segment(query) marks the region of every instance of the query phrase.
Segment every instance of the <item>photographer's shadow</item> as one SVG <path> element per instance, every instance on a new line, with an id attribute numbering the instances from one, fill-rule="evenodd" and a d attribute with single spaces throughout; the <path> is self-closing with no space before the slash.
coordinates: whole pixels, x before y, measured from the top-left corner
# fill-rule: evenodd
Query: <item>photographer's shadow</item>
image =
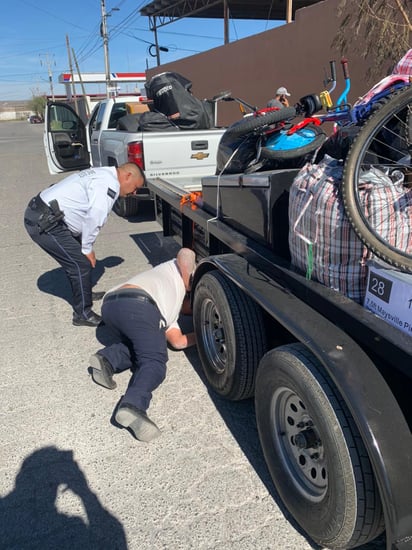
<path id="1" fill-rule="evenodd" d="M 50 294 L 63 299 L 71 304 L 72 302 L 72 294 L 68 278 L 63 268 L 59 267 L 41 275 L 38 279 L 37 284 L 38 288 L 43 292 Z M 95 268 L 92 271 L 92 276 L 93 286 L 97 284 L 107 268 L 115 267 L 123 263 L 124 259 L 118 256 L 109 256 L 101 260 L 97 260 Z"/>
<path id="2" fill-rule="evenodd" d="M 25 459 L 17 476 L 14 490 L 0 500 L 0 520 L 2 527 L 0 531 L 0 548 L 8 548 L 54 550 L 71 550 L 75 548 L 84 548 L 90 550 L 114 549 L 127 550 L 126 538 L 122 524 L 102 506 L 97 496 L 91 490 L 83 473 L 74 459 L 71 451 L 60 450 L 55 447 L 46 447 L 32 453 Z M 59 511 L 56 506 L 63 495 L 68 490 L 80 500 L 87 518 L 86 522 L 80 516 L 67 515 Z M 72 494 L 66 498 L 73 498 Z"/>

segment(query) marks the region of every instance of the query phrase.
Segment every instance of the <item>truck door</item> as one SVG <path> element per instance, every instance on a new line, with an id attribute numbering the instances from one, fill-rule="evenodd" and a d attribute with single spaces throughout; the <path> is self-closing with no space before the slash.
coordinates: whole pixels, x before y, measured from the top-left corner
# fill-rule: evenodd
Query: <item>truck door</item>
<path id="1" fill-rule="evenodd" d="M 85 125 L 80 118 L 70 106 L 64 103 L 55 102 L 51 102 L 46 105 L 45 114 L 44 145 L 49 171 L 52 175 L 57 173 L 84 169 L 90 167 L 90 158 L 87 135 Z"/>
<path id="2" fill-rule="evenodd" d="M 100 143 L 101 131 L 102 127 L 102 123 L 106 108 L 106 104 L 103 102 L 97 104 L 91 115 L 90 120 L 88 125 L 88 129 L 90 144 L 90 150 L 92 162 L 93 166 L 101 166 Z"/>

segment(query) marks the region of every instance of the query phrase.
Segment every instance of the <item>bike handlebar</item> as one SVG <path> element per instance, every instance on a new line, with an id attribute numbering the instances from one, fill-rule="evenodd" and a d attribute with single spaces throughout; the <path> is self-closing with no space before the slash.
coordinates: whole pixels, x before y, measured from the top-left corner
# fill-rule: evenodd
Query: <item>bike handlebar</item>
<path id="1" fill-rule="evenodd" d="M 341 62 L 344 76 L 344 79 L 347 80 L 350 78 L 349 74 L 348 61 L 346 58 L 342 58 Z"/>
<path id="2" fill-rule="evenodd" d="M 336 82 L 336 64 L 334 60 L 330 62 L 331 80 L 332 82 Z"/>

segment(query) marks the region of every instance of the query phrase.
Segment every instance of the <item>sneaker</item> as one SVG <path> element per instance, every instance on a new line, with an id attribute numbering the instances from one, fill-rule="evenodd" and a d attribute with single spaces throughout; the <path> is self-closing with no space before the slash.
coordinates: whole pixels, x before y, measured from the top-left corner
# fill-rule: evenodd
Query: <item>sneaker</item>
<path id="1" fill-rule="evenodd" d="M 101 291 L 93 291 L 92 294 L 92 301 L 98 301 L 102 299 L 106 293 L 107 292 Z"/>
<path id="2" fill-rule="evenodd" d="M 104 357 L 98 353 L 96 353 L 90 357 L 91 374 L 92 378 L 95 383 L 104 387 L 111 390 L 117 387 L 117 383 L 113 379 L 114 371 L 109 361 Z"/>
<path id="3" fill-rule="evenodd" d="M 141 441 L 148 442 L 160 436 L 161 432 L 154 422 L 147 416 L 146 412 L 139 409 L 130 404 L 121 404 L 117 410 L 115 415 L 115 419 L 118 424 L 125 428 L 128 428 L 136 438 Z"/>

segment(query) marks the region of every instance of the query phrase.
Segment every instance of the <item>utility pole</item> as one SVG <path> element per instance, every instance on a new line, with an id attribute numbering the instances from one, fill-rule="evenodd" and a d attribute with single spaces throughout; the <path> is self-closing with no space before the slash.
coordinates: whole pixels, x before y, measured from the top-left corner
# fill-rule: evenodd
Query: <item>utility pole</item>
<path id="1" fill-rule="evenodd" d="M 79 115 L 76 90 L 75 88 L 74 75 L 72 63 L 69 39 L 68 35 L 66 35 L 66 44 L 67 48 L 69 65 L 71 77 L 72 87 L 72 93 L 74 100 L 75 110 L 78 115 Z M 69 98 L 70 100 L 73 98 Z"/>
<path id="2" fill-rule="evenodd" d="M 109 61 L 108 42 L 107 23 L 107 16 L 105 4 L 105 0 L 101 0 L 101 15 L 102 19 L 101 28 L 101 35 L 103 39 L 103 43 L 105 64 L 106 86 L 106 96 L 108 99 L 110 95 L 109 91 L 111 86 L 110 70 Z"/>
<path id="3" fill-rule="evenodd" d="M 74 51 L 72 47 L 72 53 L 75 64 L 79 78 L 79 79 L 81 86 L 86 109 L 86 114 L 88 118 L 90 115 L 90 111 L 89 100 L 86 94 L 86 93 L 82 77 L 77 60 L 77 59 Z"/>
<path id="4" fill-rule="evenodd" d="M 51 67 L 53 63 L 55 66 L 55 62 L 51 60 L 49 56 L 50 54 L 47 53 L 43 56 L 47 59 L 45 59 L 45 63 L 47 67 L 49 80 L 51 96 L 52 96 L 52 101 L 54 101 L 55 100 L 54 93 L 52 76 L 52 72 Z M 39 54 L 41 67 L 43 64 L 41 57 L 42 54 Z"/>

